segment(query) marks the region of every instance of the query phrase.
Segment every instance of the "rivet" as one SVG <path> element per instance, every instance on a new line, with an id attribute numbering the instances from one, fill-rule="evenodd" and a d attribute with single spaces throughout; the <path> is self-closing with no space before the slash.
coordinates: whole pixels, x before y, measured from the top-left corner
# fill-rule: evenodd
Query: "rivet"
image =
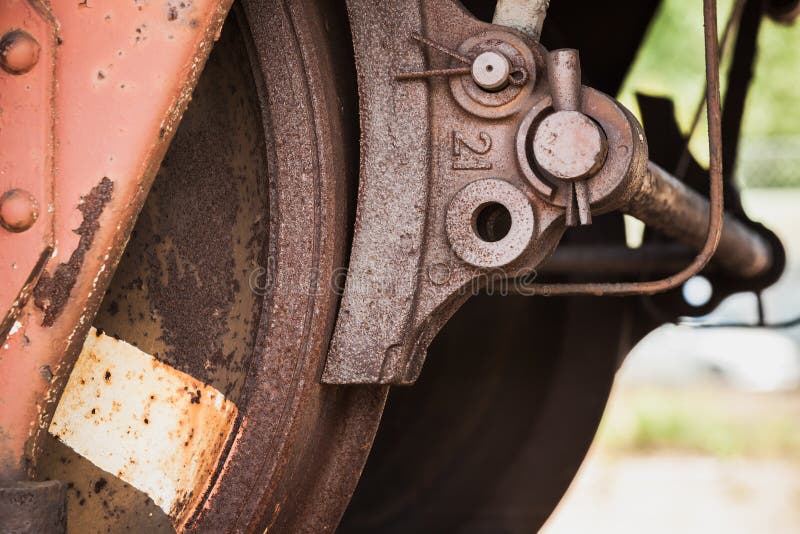
<path id="1" fill-rule="evenodd" d="M 0 40 L 0 67 L 7 72 L 14 75 L 20 75 L 29 71 L 35 66 L 39 59 L 40 47 L 39 43 L 29 34 L 23 30 L 14 30 L 5 33 Z"/>
<path id="2" fill-rule="evenodd" d="M 34 197 L 29 193 L 21 189 L 13 189 L 4 193 L 0 198 L 0 226 L 11 232 L 17 233 L 26 231 L 33 226 L 37 219 L 39 214 L 38 209 L 38 203 Z"/>

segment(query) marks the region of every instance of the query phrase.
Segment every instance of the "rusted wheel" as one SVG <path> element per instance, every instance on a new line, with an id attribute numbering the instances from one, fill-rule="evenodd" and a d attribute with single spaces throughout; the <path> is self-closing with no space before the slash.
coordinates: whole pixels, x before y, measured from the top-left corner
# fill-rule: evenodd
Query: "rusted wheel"
<path id="1" fill-rule="evenodd" d="M 218 390 L 239 410 L 229 437 L 209 474 L 196 487 L 180 488 L 186 501 L 175 502 L 171 518 L 153 502 L 154 497 L 136 488 L 125 468 L 109 473 L 57 440 L 48 437 L 38 476 L 68 481 L 69 527 L 72 532 L 113 531 L 162 532 L 181 525 L 200 531 L 263 531 L 266 527 L 287 532 L 333 530 L 355 486 L 378 423 L 386 393 L 385 387 L 327 388 L 318 383 L 339 299 L 331 283 L 346 257 L 347 231 L 357 170 L 357 123 L 353 66 L 343 4 L 330 2 L 244 2 L 234 9 L 217 44 L 145 206 L 95 324 L 109 336 L 117 337 L 203 384 Z M 114 448 L 134 450 L 126 466 L 160 455 L 132 437 Z M 169 453 L 177 464 L 192 462 L 179 447 Z M 143 435 L 146 421 L 131 421 L 132 436 Z M 98 410 L 86 408 L 87 425 Z"/>
<path id="2" fill-rule="evenodd" d="M 481 296 L 472 298 L 451 320 L 432 345 L 422 374 L 416 386 L 392 390 L 366 469 L 340 527 L 340 532 L 536 532 L 550 516 L 583 460 L 602 415 L 618 363 L 619 337 L 629 304 L 622 300 L 562 299 L 533 299 L 526 297 Z"/>
<path id="3" fill-rule="evenodd" d="M 336 529 L 358 483 L 358 490 L 341 525 L 341 531 L 533 531 L 549 516 L 581 461 L 601 415 L 616 366 L 623 301 L 597 302 L 483 297 L 470 301 L 435 342 L 419 385 L 394 391 L 365 476 L 359 481 L 383 411 L 388 389 L 381 386 L 336 387 L 319 384 L 337 310 L 336 276 L 346 260 L 358 166 L 358 128 L 355 80 L 346 16 L 342 2 L 264 2 L 245 0 L 229 17 L 141 215 L 95 324 L 111 338 L 117 337 L 194 382 L 218 391 L 236 410 L 230 428 L 207 428 L 225 435 L 220 450 L 200 451 L 213 455 L 211 467 L 183 487 L 167 509 L 122 469 L 112 472 L 50 436 L 38 465 L 38 477 L 67 481 L 71 532 L 117 531 L 170 532 L 176 527 L 199 531 L 323 532 Z M 128 466 L 162 456 L 179 465 L 192 462 L 179 441 L 174 449 L 150 450 L 135 437 L 151 420 L 130 422 L 131 438 L 124 438 Z M 84 405 L 85 425 L 94 425 L 94 407 Z M 191 411 L 201 396 L 187 386 Z"/>

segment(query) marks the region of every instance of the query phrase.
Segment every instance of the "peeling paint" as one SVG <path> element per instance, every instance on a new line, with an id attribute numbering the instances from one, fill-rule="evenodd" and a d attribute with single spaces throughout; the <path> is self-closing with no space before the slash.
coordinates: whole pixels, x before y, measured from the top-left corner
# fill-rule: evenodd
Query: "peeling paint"
<path id="1" fill-rule="evenodd" d="M 8 336 L 13 336 L 18 331 L 19 331 L 22 326 L 22 323 L 18 321 L 15 321 L 9 332 Z"/>
<path id="2" fill-rule="evenodd" d="M 96 233 L 100 226 L 99 219 L 106 205 L 110 200 L 115 184 L 107 177 L 103 177 L 99 184 L 93 188 L 89 193 L 81 198 L 81 202 L 77 207 L 84 217 L 80 225 L 74 232 L 80 236 L 79 244 L 72 253 L 68 262 L 59 264 L 52 275 L 46 271 L 42 273 L 41 277 L 33 291 L 35 305 L 44 312 L 42 322 L 43 326 L 52 326 L 69 299 L 70 293 L 76 282 L 86 254 L 92 245 Z"/>

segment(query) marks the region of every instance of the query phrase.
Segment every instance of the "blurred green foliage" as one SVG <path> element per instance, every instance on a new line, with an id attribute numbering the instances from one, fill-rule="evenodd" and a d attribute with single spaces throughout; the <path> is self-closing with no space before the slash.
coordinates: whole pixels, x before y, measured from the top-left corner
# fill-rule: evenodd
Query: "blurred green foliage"
<path id="1" fill-rule="evenodd" d="M 606 412 L 598 434 L 598 445 L 607 453 L 679 451 L 706 454 L 718 457 L 744 457 L 800 459 L 800 427 L 797 422 L 800 411 L 800 397 L 796 394 L 751 394 L 711 389 L 662 390 L 657 388 L 636 388 L 621 392 L 613 403 L 613 409 Z"/>
<path id="2" fill-rule="evenodd" d="M 702 25 L 702 2 L 698 0 L 665 0 L 648 32 L 645 42 L 619 96 L 620 101 L 636 111 L 635 92 L 669 96 L 674 100 L 679 122 L 684 131 L 688 130 L 692 115 L 704 91 L 704 61 Z M 792 27 L 782 26 L 765 19 L 759 37 L 759 50 L 754 81 L 749 95 L 743 128 L 744 146 L 748 139 L 762 139 L 766 137 L 800 137 L 800 22 Z M 703 118 L 691 145 L 693 152 L 702 163 L 707 163 L 706 129 Z M 733 0 L 719 0 L 719 27 L 722 32 L 733 5 Z M 729 59 L 734 39 L 730 39 L 725 57 Z"/>

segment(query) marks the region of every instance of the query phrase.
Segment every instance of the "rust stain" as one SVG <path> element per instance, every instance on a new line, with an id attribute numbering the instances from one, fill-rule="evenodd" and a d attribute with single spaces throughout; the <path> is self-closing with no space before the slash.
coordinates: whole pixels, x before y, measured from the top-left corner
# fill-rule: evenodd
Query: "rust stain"
<path id="1" fill-rule="evenodd" d="M 83 214 L 83 220 L 80 226 L 74 232 L 80 236 L 79 244 L 72 253 L 68 262 L 59 264 L 52 275 L 48 272 L 43 273 L 33 292 L 35 305 L 44 312 L 42 326 L 52 326 L 68 301 L 71 291 L 75 284 L 86 254 L 94 241 L 94 237 L 99 227 L 99 218 L 106 205 L 110 201 L 114 187 L 114 182 L 107 177 L 103 177 L 99 184 L 92 189 L 88 195 L 82 196 L 78 208 Z"/>
<path id="2" fill-rule="evenodd" d="M 217 390 L 155 359 L 150 355 L 125 342 L 103 334 L 93 329 L 85 343 L 49 428 L 52 435 L 98 467 L 145 493 L 170 517 L 176 529 L 182 525 L 207 487 L 237 417 L 238 409 Z M 95 478 L 93 493 L 98 494 L 107 486 L 108 478 Z"/>

